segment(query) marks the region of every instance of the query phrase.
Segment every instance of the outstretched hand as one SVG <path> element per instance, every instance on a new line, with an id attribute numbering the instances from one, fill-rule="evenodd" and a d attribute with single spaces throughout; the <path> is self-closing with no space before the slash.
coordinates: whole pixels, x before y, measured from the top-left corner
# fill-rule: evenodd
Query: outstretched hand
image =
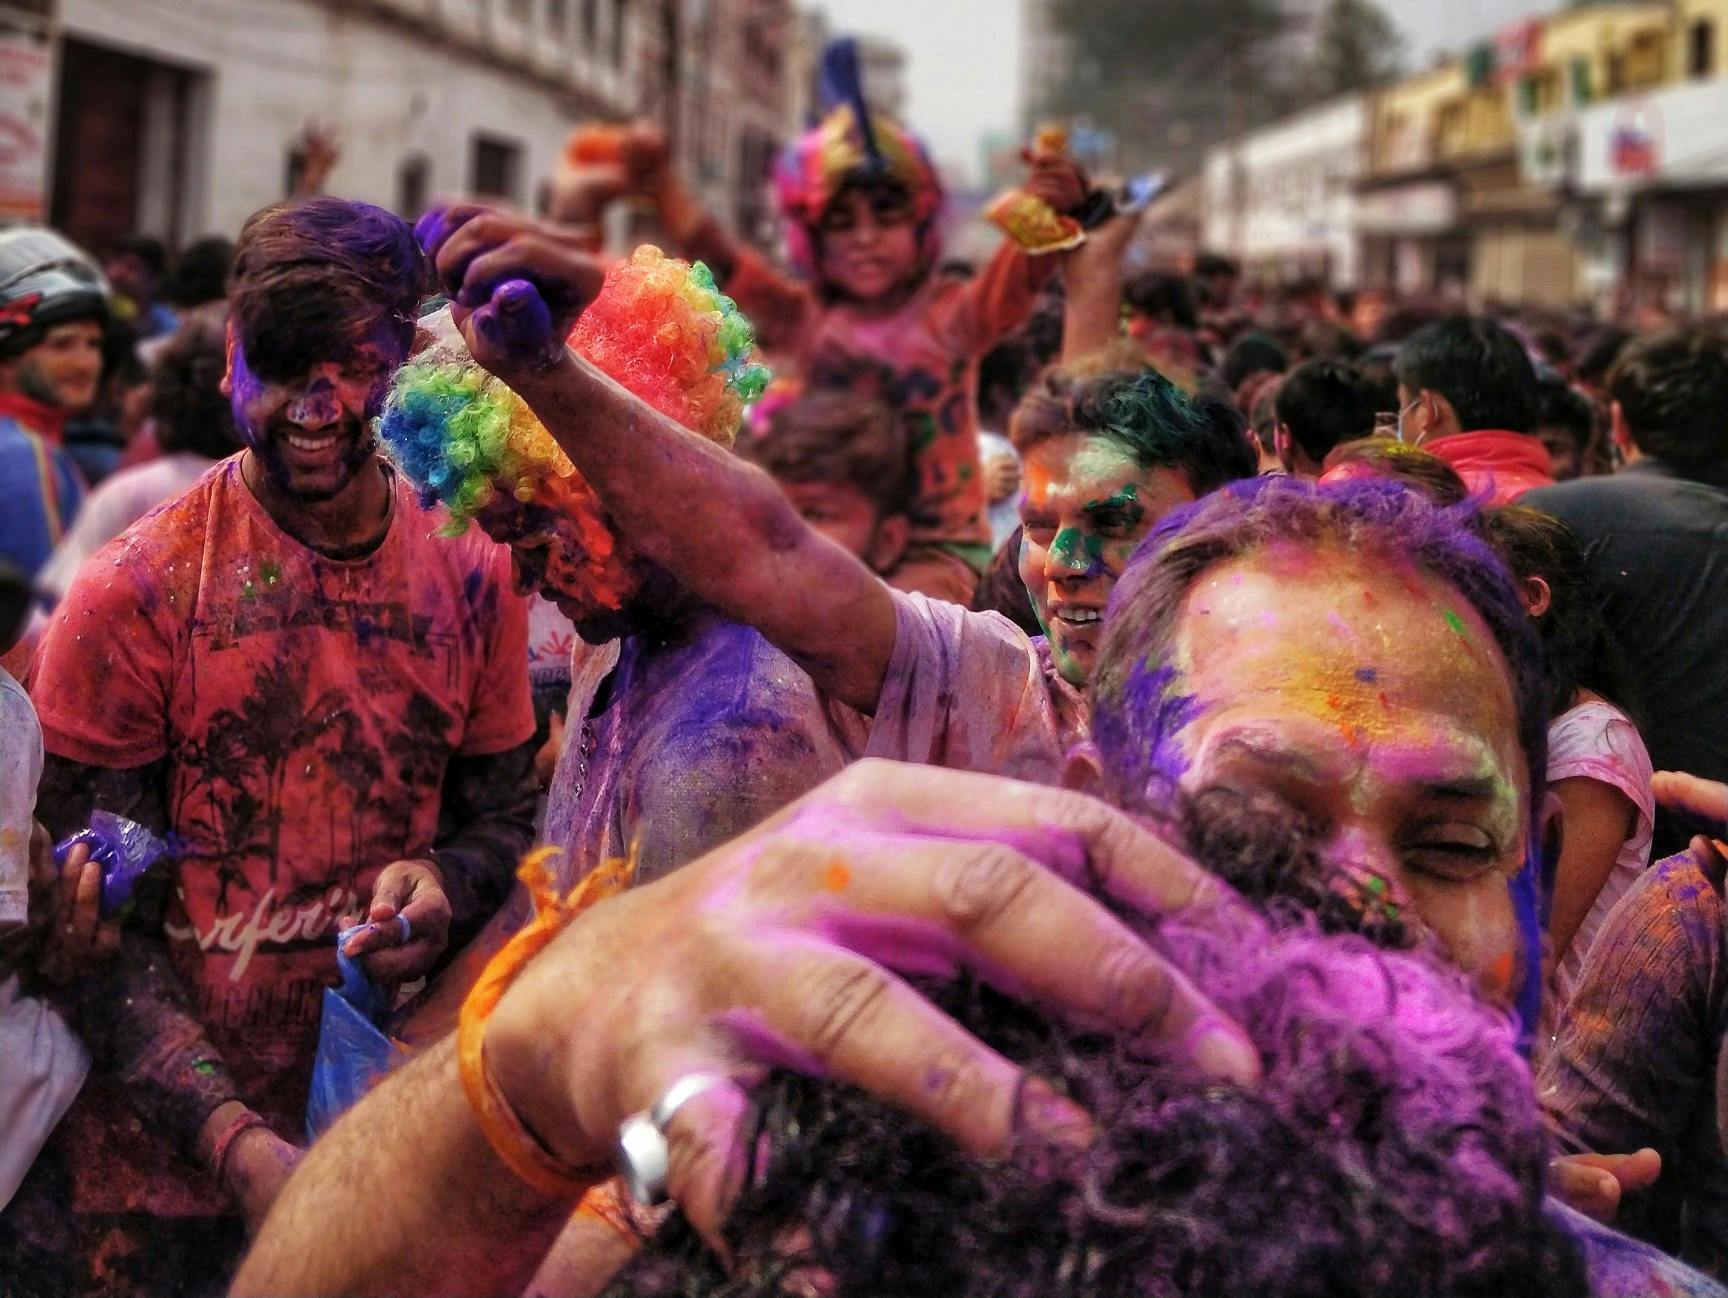
<path id="1" fill-rule="evenodd" d="M 713 1240 L 742 1170 L 735 1132 L 748 1106 L 745 1085 L 778 1063 L 851 1082 L 925 1119 L 979 1155 L 1000 1155 L 1027 1128 L 1054 1142 L 1083 1144 L 1092 1137 L 1089 1115 L 963 1031 L 904 982 L 901 975 L 973 971 L 989 982 L 1180 1053 L 1207 1075 L 1246 1085 L 1259 1078 L 1259 1056 L 1238 1028 L 1090 893 L 1101 890 L 1145 909 L 1172 911 L 1225 894 L 1210 876 L 1120 814 L 1081 795 L 954 771 L 862 761 L 742 838 L 649 885 L 589 908 L 525 969 L 489 1022 L 484 1045 L 490 1070 L 524 1122 L 572 1166 L 603 1165 L 622 1119 L 654 1103 L 677 1078 L 699 1070 L 731 1079 L 685 1104 L 670 1125 L 670 1192 L 693 1223 Z"/>
<path id="2" fill-rule="evenodd" d="M 469 204 L 431 210 L 416 224 L 416 234 L 432 261 L 438 281 L 452 301 L 452 317 L 478 363 L 505 380 L 547 369 L 562 357 L 569 331 L 605 280 L 603 264 L 587 250 L 581 237 L 516 214 Z"/>

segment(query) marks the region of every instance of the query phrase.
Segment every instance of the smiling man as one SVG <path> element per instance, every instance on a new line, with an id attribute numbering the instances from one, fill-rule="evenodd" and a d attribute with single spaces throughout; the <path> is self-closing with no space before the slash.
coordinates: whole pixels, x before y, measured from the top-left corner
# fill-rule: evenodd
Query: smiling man
<path id="1" fill-rule="evenodd" d="M 501 903 L 532 830 L 534 800 L 525 605 L 511 592 L 508 553 L 479 535 L 446 541 L 414 492 L 375 452 L 371 422 L 413 340 L 426 267 L 413 235 L 397 217 L 367 205 L 322 198 L 259 212 L 241 234 L 232 282 L 226 387 L 245 448 L 97 553 L 73 584 L 42 645 L 33 689 L 49 752 L 39 805 L 57 838 L 100 806 L 166 833 L 180 846 L 166 911 L 147 907 L 129 931 L 113 982 L 87 989 L 85 1027 L 108 1048 L 67 1128 L 81 1250 L 112 1230 L 142 1226 L 132 1266 L 158 1293 L 175 1277 L 191 1292 L 230 1261 L 242 1235 L 235 1209 L 256 1224 L 295 1160 L 324 984 L 336 981 L 335 934 L 351 915 L 375 922 L 350 944 L 376 980 L 392 984 L 422 975 Z M 411 923 L 405 946 L 389 921 L 400 913 Z M 145 1122 L 125 1125 L 121 1090 Z"/>

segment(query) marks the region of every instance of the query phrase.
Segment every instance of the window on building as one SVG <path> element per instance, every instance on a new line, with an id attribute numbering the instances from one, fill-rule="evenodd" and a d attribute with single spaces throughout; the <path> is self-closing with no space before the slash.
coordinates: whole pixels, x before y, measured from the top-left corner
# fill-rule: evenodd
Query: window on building
<path id="1" fill-rule="evenodd" d="M 1688 32 L 1688 75 L 1694 78 L 1707 78 L 1713 75 L 1715 58 L 1714 46 L 1715 26 L 1708 18 L 1698 20 L 1691 25 Z"/>
<path id="2" fill-rule="evenodd" d="M 415 154 L 404 160 L 398 169 L 396 210 L 406 221 L 413 222 L 424 213 L 427 205 L 431 168 L 429 159 L 425 155 Z"/>
<path id="3" fill-rule="evenodd" d="M 1618 52 L 1608 53 L 1605 59 L 1605 84 L 1604 88 L 1606 96 L 1611 98 L 1624 92 L 1626 85 L 1626 69 L 1624 56 Z"/>
<path id="4" fill-rule="evenodd" d="M 610 28 L 610 61 L 613 67 L 620 68 L 624 67 L 629 25 L 629 0 L 611 0 L 612 20 Z"/>
<path id="5" fill-rule="evenodd" d="M 582 0 L 581 21 L 581 35 L 585 48 L 592 50 L 599 42 L 600 0 Z"/>
<path id="6" fill-rule="evenodd" d="M 470 188 L 475 194 L 519 201 L 522 168 L 522 146 L 516 142 L 477 133 L 472 142 Z"/>
<path id="7" fill-rule="evenodd" d="M 546 0 L 546 19 L 547 27 L 555 37 L 561 40 L 566 35 L 569 16 L 568 0 Z"/>
<path id="8" fill-rule="evenodd" d="M 511 17 L 518 22 L 526 23 L 531 18 L 532 0 L 508 0 L 508 9 Z"/>

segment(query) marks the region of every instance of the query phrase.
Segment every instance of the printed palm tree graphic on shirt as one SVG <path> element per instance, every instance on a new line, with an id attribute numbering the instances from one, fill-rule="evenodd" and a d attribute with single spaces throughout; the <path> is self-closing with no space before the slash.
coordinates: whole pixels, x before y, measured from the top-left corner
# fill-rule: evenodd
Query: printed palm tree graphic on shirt
<path id="1" fill-rule="evenodd" d="M 352 887 L 359 868 L 408 852 L 417 801 L 437 789 L 453 748 L 454 719 L 438 701 L 418 689 L 372 713 L 373 733 L 368 735 L 347 692 L 326 689 L 308 701 L 308 665 L 286 656 L 261 666 L 241 704 L 212 713 L 203 742 L 181 754 L 182 766 L 195 771 L 205 799 L 218 884 L 217 906 L 227 908 L 232 889 L 249 890 L 244 867 L 247 857 L 265 856 L 269 864 L 269 884 L 276 885 L 282 873 L 281 840 L 285 818 L 346 814 L 347 844 L 339 844 L 333 828 L 328 859 L 336 875 L 316 882 L 319 892 L 337 883 Z M 326 792 L 290 799 L 285 796 L 290 783 L 301 779 Z M 194 782 L 188 780 L 181 793 L 182 806 Z"/>

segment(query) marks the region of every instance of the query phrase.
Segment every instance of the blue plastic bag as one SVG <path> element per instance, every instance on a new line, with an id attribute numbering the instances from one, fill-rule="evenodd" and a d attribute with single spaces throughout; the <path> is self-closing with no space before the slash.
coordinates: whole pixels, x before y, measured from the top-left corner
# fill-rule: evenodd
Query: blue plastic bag
<path id="1" fill-rule="evenodd" d="M 340 987 L 324 989 L 320 1029 L 306 1112 L 305 1131 L 308 1142 L 313 1141 L 405 1056 L 404 1052 L 376 1024 L 389 1008 L 387 995 L 367 978 L 357 961 L 343 952 L 348 939 L 367 925 L 357 925 L 341 932 L 337 939 L 337 960 L 343 981 Z"/>

